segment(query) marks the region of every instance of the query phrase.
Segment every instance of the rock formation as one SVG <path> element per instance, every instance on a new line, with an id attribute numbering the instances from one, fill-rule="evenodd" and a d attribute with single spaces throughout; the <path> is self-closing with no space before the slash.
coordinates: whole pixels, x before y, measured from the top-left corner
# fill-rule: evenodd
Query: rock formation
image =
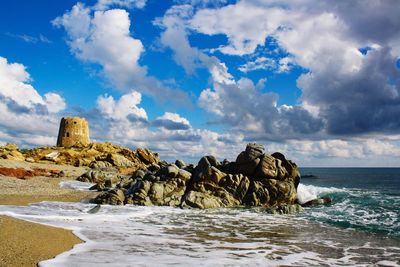
<path id="1" fill-rule="evenodd" d="M 81 177 L 80 179 L 94 182 L 98 184 L 98 190 L 106 190 L 93 201 L 98 204 L 105 204 L 120 205 L 124 204 L 147 205 L 155 205 L 198 208 L 204 209 L 211 208 L 249 206 L 257 206 L 271 208 L 296 204 L 296 191 L 301 176 L 295 163 L 286 159 L 284 155 L 280 153 L 266 154 L 262 145 L 256 144 L 248 144 L 245 150 L 238 155 L 236 161 L 230 162 L 226 160 L 219 162 L 212 155 L 201 158 L 197 166 L 187 165 L 181 161 L 176 161 L 174 165 L 162 161 L 151 163 L 144 168 L 137 170 L 131 177 L 108 178 L 110 187 L 105 186 L 106 179 L 99 174 L 97 179 L 92 179 Z M 83 175 L 93 177 L 93 173 Z"/>
<path id="2" fill-rule="evenodd" d="M 65 147 L 86 146 L 90 144 L 89 133 L 89 129 L 88 122 L 84 118 L 74 117 L 66 117 L 61 119 L 58 137 L 57 142 L 57 146 L 61 147 Z"/>

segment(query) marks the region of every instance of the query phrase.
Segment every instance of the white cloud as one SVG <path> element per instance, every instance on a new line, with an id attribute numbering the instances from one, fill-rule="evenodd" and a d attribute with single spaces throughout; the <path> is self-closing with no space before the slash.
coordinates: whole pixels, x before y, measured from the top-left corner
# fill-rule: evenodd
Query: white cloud
<path id="1" fill-rule="evenodd" d="M 122 95 L 120 99 L 116 101 L 112 96 L 99 96 L 97 99 L 97 105 L 101 113 L 106 117 L 118 120 L 125 120 L 123 119 L 130 120 L 135 119 L 140 120 L 147 121 L 147 115 L 146 111 L 142 108 L 137 107 L 141 101 L 141 94 L 135 91 L 133 91 L 127 94 Z"/>
<path id="2" fill-rule="evenodd" d="M 59 121 L 59 116 L 57 113 L 63 110 L 66 105 L 64 99 L 59 95 L 55 93 L 47 93 L 42 97 L 30 83 L 31 78 L 24 65 L 17 63 L 8 63 L 6 58 L 0 57 L 0 125 L 2 129 L 2 139 L 8 142 L 18 142 L 22 144 L 27 144 L 34 145 L 38 144 L 43 145 L 54 145 L 53 140 L 57 133 Z"/>
<path id="3" fill-rule="evenodd" d="M 113 6 L 117 6 L 127 8 L 136 8 L 141 9 L 145 7 L 147 0 L 98 0 L 94 7 L 95 10 L 104 10 L 108 9 Z"/>
<path id="4" fill-rule="evenodd" d="M 68 43 L 73 54 L 79 59 L 85 62 L 98 64 L 102 67 L 103 73 L 107 79 L 116 88 L 124 92 L 135 90 L 149 95 L 161 101 L 170 101 L 184 105 L 190 105 L 187 94 L 178 90 L 173 90 L 164 86 L 160 81 L 153 77 L 147 75 L 147 67 L 140 65 L 139 60 L 145 50 L 141 41 L 131 36 L 131 23 L 128 11 L 121 9 L 112 9 L 104 11 L 95 11 L 94 14 L 90 8 L 78 2 L 72 9 L 72 10 L 53 20 L 53 25 L 65 28 L 68 36 Z"/>
<path id="5" fill-rule="evenodd" d="M 160 40 L 163 45 L 172 49 L 174 53 L 173 57 L 176 62 L 183 67 L 188 74 L 193 74 L 196 68 L 200 67 L 202 63 L 200 60 L 202 53 L 197 49 L 190 46 L 187 35 L 188 35 L 186 22 L 193 14 L 193 7 L 190 5 L 181 5 L 177 6 L 174 6 L 167 10 L 163 17 L 155 20 L 154 24 L 164 29 L 160 36 Z"/>
<path id="6" fill-rule="evenodd" d="M 171 130 L 186 130 L 190 128 L 191 127 L 190 123 L 186 118 L 182 117 L 178 114 L 176 113 L 166 112 L 161 116 L 156 118 L 152 123 L 153 126 L 159 127 L 163 127 L 164 129 Z"/>
<path id="7" fill-rule="evenodd" d="M 17 63 L 8 63 L 7 58 L 0 57 L 0 97 L 7 101 L 11 101 L 15 106 L 28 109 L 34 109 L 39 106 L 44 107 L 49 113 L 55 113 L 65 108 L 65 103 L 63 98 L 59 95 L 55 93 L 46 93 L 44 99 L 29 82 L 32 80 L 24 65 Z"/>
<path id="8" fill-rule="evenodd" d="M 45 96 L 45 104 L 47 108 L 50 113 L 56 113 L 65 109 L 66 108 L 66 104 L 64 100 L 59 94 L 53 93 L 47 93 L 43 96 Z"/>

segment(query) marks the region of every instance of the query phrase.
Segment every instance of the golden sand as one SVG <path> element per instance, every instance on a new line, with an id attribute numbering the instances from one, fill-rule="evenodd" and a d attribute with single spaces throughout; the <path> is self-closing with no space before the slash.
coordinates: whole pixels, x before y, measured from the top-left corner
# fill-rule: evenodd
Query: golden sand
<path id="1" fill-rule="evenodd" d="M 42 225 L 12 218 L 7 216 L 0 216 L 0 267 L 21 266 L 37 266 L 37 262 L 52 258 L 61 253 L 72 249 L 75 244 L 83 242 L 68 230 Z M 58 186 L 61 181 L 74 179 L 87 170 L 84 168 L 78 168 L 70 166 L 57 166 L 53 165 L 50 167 L 62 169 L 66 174 L 64 178 L 46 177 L 35 177 L 28 180 L 23 180 L 12 177 L 4 176 L 0 176 L 0 205 L 26 205 L 33 203 L 44 201 L 52 201 L 75 202 L 92 198 L 97 194 L 90 192 L 82 192 L 69 189 L 62 189 Z M 28 168 L 37 167 L 38 164 L 31 164 L 24 162 L 17 162 L 6 160 L 0 160 L 0 166 L 7 167 L 19 167 Z M 45 168 L 48 166 L 40 165 L 38 166 Z"/>

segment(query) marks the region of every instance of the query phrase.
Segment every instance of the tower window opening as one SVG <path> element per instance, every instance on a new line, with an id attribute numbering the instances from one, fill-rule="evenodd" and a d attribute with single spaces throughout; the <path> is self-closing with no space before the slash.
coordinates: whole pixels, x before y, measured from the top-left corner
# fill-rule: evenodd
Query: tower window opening
<path id="1" fill-rule="evenodd" d="M 66 135 L 66 137 L 69 137 L 69 132 L 67 132 Z"/>

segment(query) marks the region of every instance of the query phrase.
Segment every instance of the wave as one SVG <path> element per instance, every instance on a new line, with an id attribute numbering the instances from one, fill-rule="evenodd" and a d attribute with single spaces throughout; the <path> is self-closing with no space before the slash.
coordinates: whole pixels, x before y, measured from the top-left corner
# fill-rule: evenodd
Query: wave
<path id="1" fill-rule="evenodd" d="M 94 183 L 82 182 L 74 180 L 69 180 L 67 181 L 63 181 L 59 183 L 60 187 L 60 188 L 67 189 L 72 189 L 82 191 L 89 191 L 90 188 L 94 185 L 95 185 Z"/>
<path id="2" fill-rule="evenodd" d="M 400 248 L 395 248 L 400 239 L 389 239 L 381 237 L 372 237 L 366 233 L 334 228 L 304 220 L 295 216 L 272 215 L 252 209 L 225 209 L 203 210 L 181 209 L 165 207 L 113 206 L 103 205 L 96 214 L 87 213 L 95 205 L 81 203 L 41 202 L 33 205 L 23 207 L 13 206 L 0 206 L 0 214 L 6 214 L 23 219 L 73 230 L 86 243 L 77 245 L 73 249 L 58 256 L 54 259 L 41 262 L 39 266 L 116 266 L 148 265 L 165 266 L 169 265 L 186 266 L 231 266 L 270 266 L 285 265 L 308 266 L 366 265 L 385 261 L 389 252 L 395 258 L 400 258 Z"/>
<path id="3" fill-rule="evenodd" d="M 345 192 L 349 191 L 345 189 L 341 189 L 333 187 L 322 187 L 311 185 L 305 185 L 300 183 L 298 186 L 297 191 L 297 197 L 299 204 L 303 204 L 309 201 L 317 198 L 327 194 L 327 193 L 340 192 Z"/>
<path id="4" fill-rule="evenodd" d="M 336 226 L 342 228 L 356 229 L 385 235 L 400 236 L 400 211 L 398 208 L 400 205 L 400 197 L 395 195 L 386 194 L 379 192 L 366 190 L 329 187 L 321 187 L 317 186 L 300 184 L 298 188 L 298 199 L 300 203 L 304 203 L 310 200 L 318 197 L 327 196 L 332 199 L 332 204 L 326 206 L 316 207 L 307 210 L 301 216 L 306 219 Z"/>

